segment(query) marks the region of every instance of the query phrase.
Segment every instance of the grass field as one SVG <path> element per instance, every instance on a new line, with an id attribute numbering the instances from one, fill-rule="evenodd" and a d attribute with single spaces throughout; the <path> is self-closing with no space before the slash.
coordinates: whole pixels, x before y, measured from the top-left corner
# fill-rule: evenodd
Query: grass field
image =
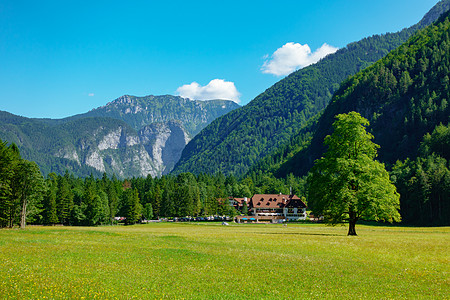
<path id="1" fill-rule="evenodd" d="M 363 298 L 384 299 L 450 299 L 450 227 L 432 228 L 386 227 L 356 225 L 358 237 L 347 237 L 347 227 L 329 227 L 321 225 L 241 225 L 156 223 L 136 226 L 94 227 L 29 227 L 25 230 L 0 230 L 0 298 L 11 299 L 129 299 L 133 298 L 146 299 L 315 299 L 322 298 L 359 299 Z"/>

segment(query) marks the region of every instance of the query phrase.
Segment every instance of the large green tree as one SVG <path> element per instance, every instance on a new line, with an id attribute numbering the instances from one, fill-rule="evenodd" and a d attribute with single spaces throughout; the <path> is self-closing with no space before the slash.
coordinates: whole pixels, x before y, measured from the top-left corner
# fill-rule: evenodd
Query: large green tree
<path id="1" fill-rule="evenodd" d="M 316 161 L 309 178 L 308 202 L 314 213 L 323 215 L 326 221 L 333 225 L 345 221 L 349 221 L 349 228 L 348 235 L 356 235 L 355 225 L 358 220 L 365 220 L 400 221 L 399 206 L 399 195 L 391 181 L 384 165 L 375 160 L 379 146 L 372 142 L 373 136 L 365 130 L 370 123 L 357 112 L 337 115 L 333 126 L 334 132 L 325 138 L 325 144 L 329 146 L 324 156 Z"/>
<path id="2" fill-rule="evenodd" d="M 20 227 L 25 228 L 27 220 L 36 216 L 42 211 L 41 207 L 42 197 L 45 191 L 45 183 L 39 168 L 35 162 L 31 162 L 23 159 L 17 166 L 14 178 L 15 183 L 14 187 L 18 190 L 14 193 L 17 195 L 20 202 Z"/>
<path id="3" fill-rule="evenodd" d="M 33 162 L 28 161 L 21 158 L 18 147 L 14 144 L 7 146 L 7 143 L 0 140 L 0 227 L 13 227 L 16 223 L 20 223 L 21 228 L 25 227 L 27 221 L 34 221 L 34 218 L 39 219 L 41 211 L 41 202 L 43 194 L 45 191 L 44 181 L 38 166 Z"/>

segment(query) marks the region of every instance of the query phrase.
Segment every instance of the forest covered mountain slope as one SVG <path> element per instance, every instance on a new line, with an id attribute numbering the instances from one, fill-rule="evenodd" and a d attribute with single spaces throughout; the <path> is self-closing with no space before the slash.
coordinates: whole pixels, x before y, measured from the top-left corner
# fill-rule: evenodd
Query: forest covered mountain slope
<path id="1" fill-rule="evenodd" d="M 323 143 L 325 136 L 331 133 L 331 125 L 334 121 L 334 115 L 351 111 L 357 111 L 371 122 L 369 129 L 374 136 L 374 141 L 381 146 L 378 159 L 390 165 L 394 164 L 397 160 L 414 159 L 419 155 L 419 148 L 425 134 L 430 133 L 440 124 L 447 125 L 450 118 L 450 109 L 449 105 L 450 93 L 449 79 L 450 75 L 450 25 L 447 12 L 437 23 L 421 30 L 398 48 L 370 67 L 360 72 L 342 83 L 341 87 L 335 94 L 332 100 L 317 123 L 316 129 L 310 144 L 287 160 L 278 171 L 277 175 L 282 177 L 290 173 L 300 176 L 305 175 L 313 164 L 314 160 L 320 157 L 325 150 Z"/>
<path id="2" fill-rule="evenodd" d="M 197 135 L 184 149 L 180 160 L 174 168 L 174 172 L 178 173 L 187 171 L 195 173 L 220 171 L 226 174 L 242 175 L 249 171 L 250 167 L 279 148 L 287 147 L 292 139 L 297 135 L 311 136 L 314 127 L 313 122 L 328 104 L 334 92 L 338 90 L 340 83 L 350 76 L 369 66 L 403 43 L 419 29 L 428 25 L 450 8 L 450 0 L 443 0 L 431 9 L 419 23 L 396 33 L 389 33 L 381 35 L 375 35 L 350 44 L 325 58 L 315 64 L 297 71 L 278 82 L 258 96 L 247 105 L 218 118 Z M 312 129 L 304 130 L 305 126 Z"/>

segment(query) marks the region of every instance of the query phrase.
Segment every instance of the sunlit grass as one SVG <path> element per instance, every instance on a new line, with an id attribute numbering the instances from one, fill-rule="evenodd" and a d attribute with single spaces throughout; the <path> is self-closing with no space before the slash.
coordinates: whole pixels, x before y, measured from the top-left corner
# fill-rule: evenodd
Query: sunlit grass
<path id="1" fill-rule="evenodd" d="M 358 237 L 347 237 L 347 227 L 328 227 L 321 225 L 240 225 L 222 226 L 218 224 L 184 224 L 163 223 L 124 227 L 30 227 L 25 230 L 0 230 L 0 298 L 21 299 L 95 299 L 130 299 L 134 298 L 161 299 L 258 299 L 341 298 L 409 299 L 413 298 L 448 299 L 450 294 L 450 228 L 422 228 L 357 226 Z"/>

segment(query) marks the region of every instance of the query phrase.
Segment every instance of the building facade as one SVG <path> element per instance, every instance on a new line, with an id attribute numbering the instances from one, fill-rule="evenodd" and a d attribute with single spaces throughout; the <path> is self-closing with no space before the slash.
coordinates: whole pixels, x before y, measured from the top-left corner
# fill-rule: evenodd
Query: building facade
<path id="1" fill-rule="evenodd" d="M 294 195 L 272 194 L 255 194 L 250 199 L 244 198 L 235 198 L 235 207 L 243 212 L 241 213 L 245 215 L 237 217 L 237 222 L 274 222 L 298 220 L 302 220 L 306 219 L 306 205 L 298 196 Z M 247 204 L 248 212 L 242 211 L 242 208 L 245 207 L 244 202 Z"/>

